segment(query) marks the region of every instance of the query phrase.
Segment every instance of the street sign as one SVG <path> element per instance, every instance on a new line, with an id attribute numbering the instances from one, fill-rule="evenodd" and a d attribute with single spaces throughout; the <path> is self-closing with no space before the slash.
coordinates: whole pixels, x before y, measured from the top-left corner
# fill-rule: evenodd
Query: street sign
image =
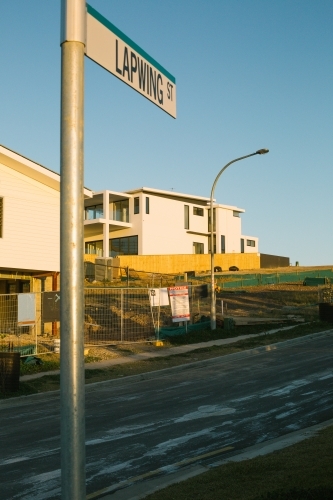
<path id="1" fill-rule="evenodd" d="M 87 3 L 87 23 L 86 56 L 94 61 L 141 94 L 174 118 L 176 118 L 176 81 L 174 77 L 135 43 L 105 18 L 89 5 Z"/>

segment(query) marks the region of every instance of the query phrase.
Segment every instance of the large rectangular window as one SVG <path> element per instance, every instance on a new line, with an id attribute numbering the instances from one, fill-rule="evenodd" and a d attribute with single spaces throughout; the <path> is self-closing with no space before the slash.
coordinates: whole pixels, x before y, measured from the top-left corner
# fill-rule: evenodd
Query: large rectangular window
<path id="1" fill-rule="evenodd" d="M 114 238 L 109 240 L 109 254 L 111 257 L 115 257 L 119 255 L 138 255 L 138 235 L 134 236 L 119 238 Z"/>
<path id="2" fill-rule="evenodd" d="M 216 210 L 214 207 L 213 212 L 213 231 L 216 231 Z M 209 208 L 208 213 L 208 232 L 212 231 L 211 230 L 210 218 L 210 214 L 211 210 Z"/>
<path id="3" fill-rule="evenodd" d="M 225 235 L 221 235 L 221 253 L 226 253 Z"/>
<path id="4" fill-rule="evenodd" d="M 89 242 L 85 242 L 85 253 L 88 254 L 99 255 L 97 256 L 103 257 L 103 241 L 93 241 Z"/>
<path id="5" fill-rule="evenodd" d="M 3 198 L 0 198 L 0 238 L 4 237 L 3 236 Z"/>
<path id="6" fill-rule="evenodd" d="M 247 240 L 247 246 L 254 247 L 255 247 L 255 240 Z"/>
<path id="7" fill-rule="evenodd" d="M 123 222 L 129 222 L 129 201 L 128 199 L 126 200 L 122 200 L 114 202 L 113 203 L 113 220 Z"/>
<path id="8" fill-rule="evenodd" d="M 184 227 L 185 229 L 189 229 L 189 205 L 184 205 Z"/>
<path id="9" fill-rule="evenodd" d="M 211 253 L 211 238 L 212 237 L 208 236 L 208 253 Z M 214 234 L 213 237 L 214 253 L 215 255 L 216 251 L 216 234 Z"/>
<path id="10" fill-rule="evenodd" d="M 139 197 L 135 197 L 134 200 L 134 214 L 139 214 Z"/>
<path id="11" fill-rule="evenodd" d="M 204 244 L 202 243 L 197 242 L 193 242 L 193 253 L 196 254 L 203 254 L 204 252 Z"/>
<path id="12" fill-rule="evenodd" d="M 101 203 L 100 205 L 96 205 L 87 207 L 85 207 L 85 212 L 84 216 L 85 220 L 91 220 L 99 218 L 103 218 L 103 206 Z"/>

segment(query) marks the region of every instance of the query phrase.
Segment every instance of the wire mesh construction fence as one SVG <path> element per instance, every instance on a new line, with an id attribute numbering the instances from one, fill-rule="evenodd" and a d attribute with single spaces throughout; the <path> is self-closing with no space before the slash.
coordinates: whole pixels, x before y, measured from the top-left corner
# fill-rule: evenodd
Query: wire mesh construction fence
<path id="1" fill-rule="evenodd" d="M 166 305 L 154 305 L 151 300 L 151 288 L 114 288 L 100 287 L 98 288 L 85 288 L 84 293 L 85 307 L 84 330 L 84 342 L 86 346 L 138 342 L 158 338 L 162 329 L 166 328 L 174 330 L 182 328 L 186 323 L 173 323 L 170 302 Z M 61 292 L 42 292 L 33 294 L 35 307 L 35 318 L 33 324 L 26 326 L 20 325 L 18 319 L 19 311 L 18 300 L 19 294 L 12 294 L 0 295 L 0 351 L 19 351 L 23 356 L 51 352 L 59 348 L 61 325 L 57 316 L 59 309 L 50 312 L 47 299 L 51 300 L 52 308 L 61 296 Z M 188 286 L 190 317 L 189 325 L 205 322 L 209 318 L 210 308 L 210 298 L 207 285 Z"/>

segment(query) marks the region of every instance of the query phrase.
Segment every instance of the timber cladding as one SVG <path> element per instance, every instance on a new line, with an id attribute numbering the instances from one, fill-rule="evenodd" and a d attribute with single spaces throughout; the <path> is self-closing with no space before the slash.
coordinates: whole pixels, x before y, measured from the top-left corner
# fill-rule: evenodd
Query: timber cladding
<path id="1" fill-rule="evenodd" d="M 270 268 L 289 267 L 290 265 L 290 261 L 289 257 L 286 257 L 274 255 L 264 254 L 260 254 L 260 267 L 263 268 Z"/>
<path id="2" fill-rule="evenodd" d="M 119 267 L 128 267 L 135 270 L 156 273 L 174 274 L 192 271 L 210 271 L 210 254 L 180 254 L 176 255 L 118 255 Z M 232 266 L 237 266 L 239 270 L 252 269 L 260 269 L 260 255 L 256 253 L 240 254 L 232 253 L 234 254 L 215 254 L 214 259 L 214 267 L 219 266 L 223 271 L 227 271 Z M 95 255 L 85 255 L 85 260 L 90 262 L 94 260 Z"/>

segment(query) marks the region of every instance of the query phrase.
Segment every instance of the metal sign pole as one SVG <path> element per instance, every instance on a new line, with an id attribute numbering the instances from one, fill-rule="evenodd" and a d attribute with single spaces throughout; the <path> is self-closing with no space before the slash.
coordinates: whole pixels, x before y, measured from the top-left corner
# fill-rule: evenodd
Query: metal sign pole
<path id="1" fill-rule="evenodd" d="M 84 408 L 85 404 L 84 365 L 84 309 L 83 284 L 84 280 L 83 257 L 83 141 L 84 119 L 83 113 L 84 95 L 84 61 L 86 0 L 62 0 L 61 67 L 61 167 L 60 246 L 61 298 L 60 314 L 61 326 L 61 347 L 60 352 L 61 378 L 61 456 L 62 500 L 81 500 L 86 497 L 85 474 L 85 417 Z"/>

